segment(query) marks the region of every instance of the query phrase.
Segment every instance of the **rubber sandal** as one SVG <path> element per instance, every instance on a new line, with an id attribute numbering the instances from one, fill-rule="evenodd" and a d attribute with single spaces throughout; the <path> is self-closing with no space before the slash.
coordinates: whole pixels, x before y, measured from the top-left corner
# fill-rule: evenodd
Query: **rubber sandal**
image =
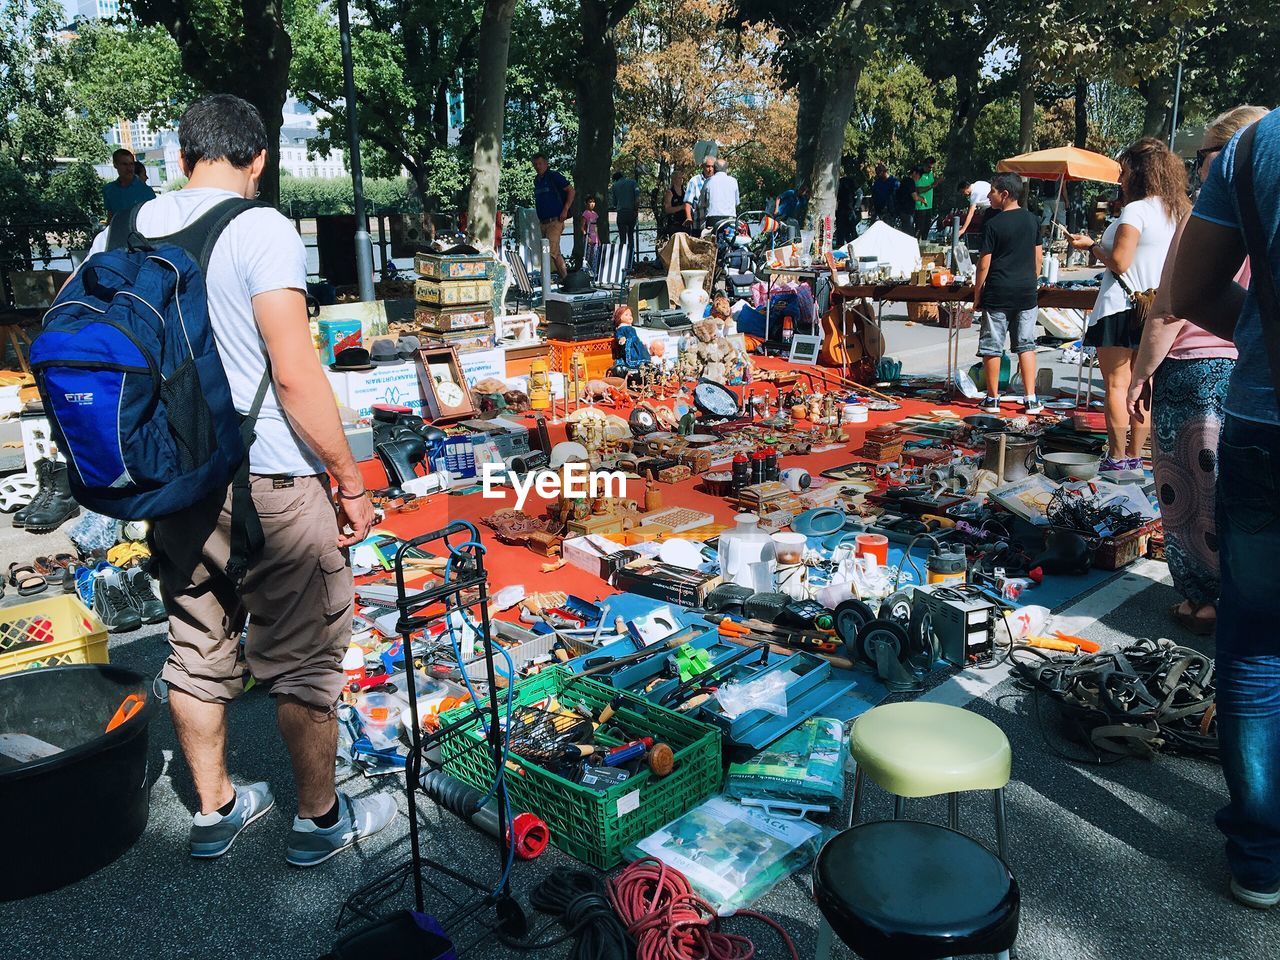
<path id="1" fill-rule="evenodd" d="M 48 582 L 44 576 L 40 575 L 32 565 L 18 562 L 10 563 L 8 579 L 9 583 L 16 587 L 19 596 L 31 596 L 43 592 L 48 586 Z"/>

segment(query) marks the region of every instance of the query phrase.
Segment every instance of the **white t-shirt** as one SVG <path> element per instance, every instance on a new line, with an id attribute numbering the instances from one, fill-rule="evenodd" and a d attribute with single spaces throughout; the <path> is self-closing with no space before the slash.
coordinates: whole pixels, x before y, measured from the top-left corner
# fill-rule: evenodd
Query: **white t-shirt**
<path id="1" fill-rule="evenodd" d="M 1126 224 L 1139 231 L 1140 235 L 1131 265 L 1123 276 L 1130 289 L 1136 293 L 1158 287 L 1169 247 L 1176 229 L 1176 224 L 1159 198 L 1148 197 L 1127 204 L 1123 209 L 1120 217 L 1107 228 L 1099 243 L 1108 255 L 1112 252 L 1119 225 Z M 1103 272 L 1099 292 L 1089 319 L 1091 326 L 1102 318 L 1127 311 L 1130 305 L 1128 296 L 1109 269 Z"/>
<path id="2" fill-rule="evenodd" d="M 264 207 L 243 212 L 226 227 L 214 248 L 205 280 L 210 321 L 237 411 L 248 413 L 266 368 L 266 349 L 253 314 L 252 297 L 278 289 L 306 289 L 306 252 L 294 225 L 276 210 Z M 256 425 L 256 440 L 249 455 L 252 473 L 302 476 L 326 472 L 321 460 L 294 431 L 281 408 L 273 385 L 267 392 Z M 140 206 L 137 221 L 138 231 L 151 239 L 175 233 L 219 202 L 237 194 L 213 188 L 188 188 L 169 192 Z M 96 236 L 90 254 L 105 249 L 107 231 Z"/>
<path id="3" fill-rule="evenodd" d="M 978 180 L 970 184 L 969 205 L 974 207 L 983 208 L 990 206 L 990 198 L 991 182 Z"/>
<path id="4" fill-rule="evenodd" d="M 735 217 L 739 200 L 739 189 L 737 179 L 722 171 L 717 173 L 706 182 L 704 189 L 704 198 L 706 209 L 705 217 Z"/>

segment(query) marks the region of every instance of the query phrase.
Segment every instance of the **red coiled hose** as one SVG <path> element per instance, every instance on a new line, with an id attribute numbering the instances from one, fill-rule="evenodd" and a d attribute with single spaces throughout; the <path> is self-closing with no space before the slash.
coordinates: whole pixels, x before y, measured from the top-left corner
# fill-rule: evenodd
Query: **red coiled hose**
<path id="1" fill-rule="evenodd" d="M 719 918 L 711 904 L 694 892 L 684 875 L 654 858 L 645 858 L 634 863 L 607 882 L 608 897 L 613 908 L 637 943 L 636 960 L 750 960 L 757 954 L 751 939 L 721 931 Z M 757 912 L 742 910 L 735 914 L 761 920 L 779 933 L 793 960 L 799 960 L 797 949 L 786 931 L 774 920 Z"/>

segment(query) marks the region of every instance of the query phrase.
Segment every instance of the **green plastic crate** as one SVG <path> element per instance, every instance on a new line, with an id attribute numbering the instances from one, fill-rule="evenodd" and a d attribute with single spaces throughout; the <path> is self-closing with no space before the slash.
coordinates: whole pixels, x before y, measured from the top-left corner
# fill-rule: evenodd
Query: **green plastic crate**
<path id="1" fill-rule="evenodd" d="M 720 732 L 715 728 L 628 694 L 622 694 L 623 702 L 608 725 L 623 728 L 633 739 L 648 735 L 670 746 L 675 754 L 675 770 L 665 778 L 656 777 L 646 769 L 605 791 L 588 789 L 510 753 L 511 762 L 523 768 L 523 774 L 509 769 L 506 781 L 512 812 L 534 812 L 549 825 L 552 841 L 561 850 L 596 868 L 609 869 L 622 861 L 622 849 L 693 808 L 718 789 L 722 776 Z M 596 712 L 619 695 L 617 691 L 588 679 L 572 679 L 559 667 L 519 682 L 514 689 L 514 707 L 533 704 L 553 696 L 568 707 L 584 704 Z M 445 772 L 485 792 L 494 781 L 494 764 L 478 719 L 447 736 L 440 745 Z M 460 708 L 441 717 L 444 726 L 464 716 L 469 708 Z"/>

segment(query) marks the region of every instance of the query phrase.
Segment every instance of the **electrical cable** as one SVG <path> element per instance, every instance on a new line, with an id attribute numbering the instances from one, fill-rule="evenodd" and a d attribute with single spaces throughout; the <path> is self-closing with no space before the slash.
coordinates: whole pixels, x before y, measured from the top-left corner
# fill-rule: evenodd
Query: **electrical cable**
<path id="1" fill-rule="evenodd" d="M 695 892 L 683 874 L 654 858 L 643 858 L 630 865 L 607 883 L 609 901 L 637 944 L 635 960 L 750 960 L 757 955 L 754 943 L 744 936 L 724 932 L 720 928 L 721 921 L 712 905 Z M 800 960 L 797 948 L 787 932 L 774 920 L 756 911 L 740 910 L 734 916 L 760 920 L 777 932 L 792 960 Z"/>
<path id="2" fill-rule="evenodd" d="M 554 917 L 567 929 L 559 936 L 549 940 L 525 941 L 512 939 L 497 931 L 498 939 L 508 946 L 524 951 L 544 950 L 574 939 L 572 948 L 566 960 L 630 960 L 633 956 L 633 943 L 611 904 L 605 883 L 598 875 L 584 871 L 559 869 L 552 872 L 539 883 L 530 894 L 530 904 L 537 911 Z"/>

